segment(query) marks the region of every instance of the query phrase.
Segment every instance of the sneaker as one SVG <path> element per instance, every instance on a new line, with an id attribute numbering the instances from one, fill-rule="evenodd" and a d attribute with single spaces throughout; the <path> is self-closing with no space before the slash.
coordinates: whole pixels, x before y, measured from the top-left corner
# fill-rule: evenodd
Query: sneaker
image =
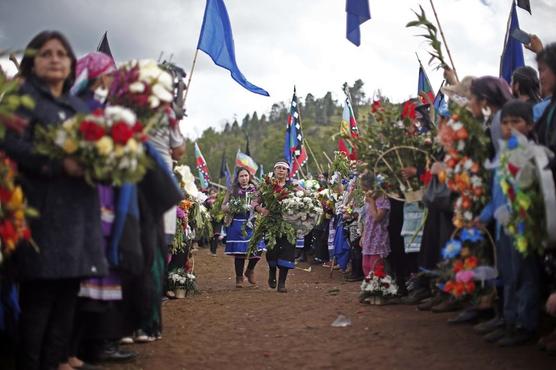
<path id="1" fill-rule="evenodd" d="M 534 331 L 527 330 L 523 328 L 516 328 L 509 332 L 499 340 L 496 342 L 498 346 L 503 347 L 511 347 L 521 345 L 527 343 L 533 339 L 535 335 Z"/>
<path id="2" fill-rule="evenodd" d="M 133 338 L 131 337 L 124 337 L 120 339 L 120 344 L 125 345 L 129 344 L 133 344 L 134 342 Z"/>
<path id="3" fill-rule="evenodd" d="M 155 339 L 154 337 L 148 336 L 145 332 L 141 330 L 137 330 L 135 336 L 134 341 L 137 343 L 149 343 L 154 341 Z"/>
<path id="4" fill-rule="evenodd" d="M 504 318 L 500 317 L 494 317 L 494 318 L 485 322 L 483 322 L 474 326 L 473 329 L 477 334 L 484 335 L 489 333 L 497 329 L 505 326 Z"/>

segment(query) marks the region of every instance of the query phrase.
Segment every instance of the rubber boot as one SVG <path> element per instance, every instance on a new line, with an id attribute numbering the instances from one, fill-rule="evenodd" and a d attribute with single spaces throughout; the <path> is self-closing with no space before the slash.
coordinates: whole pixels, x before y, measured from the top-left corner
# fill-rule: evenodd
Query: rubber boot
<path id="1" fill-rule="evenodd" d="M 276 287 L 276 267 L 269 267 L 269 273 L 268 284 L 271 289 L 275 289 Z"/>
<path id="2" fill-rule="evenodd" d="M 287 277 L 287 275 L 289 270 L 285 268 L 280 268 L 279 271 L 279 278 L 277 291 L 281 293 L 287 293 L 287 290 L 285 284 Z"/>

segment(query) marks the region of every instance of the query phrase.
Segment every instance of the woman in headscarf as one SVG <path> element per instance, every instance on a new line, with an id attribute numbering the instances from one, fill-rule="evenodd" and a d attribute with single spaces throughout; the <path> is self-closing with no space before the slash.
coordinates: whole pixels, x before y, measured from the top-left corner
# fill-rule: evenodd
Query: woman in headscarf
<path id="1" fill-rule="evenodd" d="M 286 237 L 281 237 L 277 242 L 273 249 L 266 251 L 266 257 L 269 267 L 269 273 L 268 284 L 271 289 L 277 288 L 278 292 L 287 293 L 286 285 L 286 281 L 289 269 L 295 269 L 295 244 L 290 243 Z M 289 179 L 290 167 L 286 161 L 279 161 L 274 164 L 273 170 L 274 176 L 277 181 L 276 193 L 280 191 L 288 185 L 291 184 L 291 180 Z M 255 206 L 255 210 L 266 216 L 270 213 L 263 204 Z M 276 276 L 277 269 L 279 270 L 278 283 L 277 285 Z"/>

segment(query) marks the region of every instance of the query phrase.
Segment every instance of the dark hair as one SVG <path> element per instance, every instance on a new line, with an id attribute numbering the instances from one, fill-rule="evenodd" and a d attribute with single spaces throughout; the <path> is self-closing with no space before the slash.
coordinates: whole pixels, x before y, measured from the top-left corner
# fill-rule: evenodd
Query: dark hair
<path id="1" fill-rule="evenodd" d="M 504 105 L 501 111 L 501 117 L 502 121 L 505 117 L 518 117 L 523 119 L 528 125 L 532 125 L 534 123 L 533 118 L 532 105 L 531 103 L 522 101 L 518 99 L 513 99 Z"/>
<path id="2" fill-rule="evenodd" d="M 363 190 L 369 190 L 373 188 L 375 182 L 375 178 L 373 173 L 368 171 L 361 175 L 360 180 Z"/>
<path id="3" fill-rule="evenodd" d="M 55 39 L 59 41 L 66 50 L 71 61 L 70 74 L 64 83 L 64 92 L 68 91 L 73 84 L 75 79 L 76 67 L 77 60 L 74 52 L 69 42 L 65 36 L 58 31 L 42 31 L 33 38 L 26 47 L 24 56 L 20 64 L 19 74 L 24 78 L 28 78 L 33 74 L 34 60 L 38 51 L 49 41 Z"/>
<path id="4" fill-rule="evenodd" d="M 245 171 L 249 174 L 249 183 L 253 185 L 253 177 L 249 171 L 246 168 L 242 167 L 238 167 L 236 171 L 236 172 L 232 187 L 232 194 L 237 195 L 239 191 L 240 187 L 239 182 L 239 176 L 240 172 Z"/>
<path id="5" fill-rule="evenodd" d="M 548 45 L 539 53 L 538 53 L 536 58 L 537 62 L 541 61 L 545 63 L 552 71 L 555 75 L 556 73 L 556 42 Z"/>
<path id="6" fill-rule="evenodd" d="M 541 100 L 540 95 L 540 87 L 538 75 L 535 69 L 529 66 L 525 66 L 516 69 L 512 75 L 512 84 L 519 84 L 519 94 L 522 95 L 528 96 L 532 102 L 537 102 Z"/>
<path id="7" fill-rule="evenodd" d="M 536 58 L 537 62 L 542 62 L 547 65 L 550 70 L 556 75 L 556 43 L 551 43 L 544 48 L 539 54 L 538 53 Z M 553 100 L 556 91 L 553 91 Z"/>
<path id="8" fill-rule="evenodd" d="M 499 109 L 508 101 L 512 99 L 511 89 L 506 81 L 500 78 L 491 76 L 486 76 L 472 80 L 470 91 L 471 93 L 481 100 L 486 100 L 491 105 Z"/>

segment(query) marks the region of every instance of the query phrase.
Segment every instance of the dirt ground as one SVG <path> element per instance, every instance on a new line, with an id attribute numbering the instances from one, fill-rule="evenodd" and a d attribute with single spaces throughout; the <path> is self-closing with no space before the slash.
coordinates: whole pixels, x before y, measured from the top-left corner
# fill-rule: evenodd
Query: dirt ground
<path id="1" fill-rule="evenodd" d="M 220 248 L 217 257 L 211 257 L 206 249 L 200 249 L 195 255 L 195 268 L 202 294 L 184 299 L 169 301 L 163 304 L 164 324 L 163 339 L 152 343 L 125 346 L 140 353 L 135 362 L 109 366 L 111 370 L 172 369 L 497 369 L 556 369 L 556 358 L 538 351 L 533 344 L 523 347 L 504 349 L 486 343 L 473 333 L 471 326 L 456 326 L 445 323 L 454 314 L 437 314 L 417 311 L 414 306 L 372 306 L 359 304 L 357 298 L 360 283 L 344 283 L 341 273 L 335 271 L 331 280 L 328 270 L 320 266 L 312 266 L 312 272 L 297 269 L 290 272 L 287 284 L 289 293 L 281 294 L 269 289 L 266 283 L 268 270 L 265 260 L 261 260 L 256 269 L 257 287 L 236 289 L 232 258 L 224 256 Z M 337 328 L 330 325 L 340 313 L 349 317 L 353 324 L 348 327 Z M 309 265 L 301 264 L 304 269 Z"/>

